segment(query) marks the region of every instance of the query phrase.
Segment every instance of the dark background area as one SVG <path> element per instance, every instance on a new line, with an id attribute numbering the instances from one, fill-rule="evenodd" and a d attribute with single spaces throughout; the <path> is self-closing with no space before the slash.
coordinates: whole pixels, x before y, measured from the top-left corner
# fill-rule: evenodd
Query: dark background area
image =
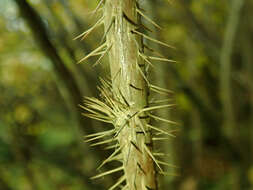
<path id="1" fill-rule="evenodd" d="M 98 45 L 103 35 L 103 26 L 81 41 L 72 39 L 93 25 L 101 15 L 101 11 L 91 17 L 91 13 L 99 2 L 94 0 L 0 0 L 0 190 L 84 190 L 105 189 L 112 184 L 116 176 L 107 176 L 100 180 L 93 180 L 89 178 L 100 172 L 95 169 L 109 155 L 110 150 L 105 151 L 103 146 L 91 147 L 83 141 L 83 136 L 102 130 L 107 126 L 84 117 L 78 105 L 82 103 L 84 96 L 99 96 L 96 87 L 99 83 L 99 77 L 107 78 L 109 74 L 107 58 L 103 59 L 102 64 L 96 67 L 91 66 L 97 60 L 93 57 L 81 65 L 76 63 Z M 167 168 L 169 175 L 159 177 L 161 189 L 193 190 L 253 190 L 253 87 L 253 0 L 170 0 L 146 0 L 141 3 L 146 15 L 156 21 L 164 29 L 158 30 L 144 20 L 144 24 L 155 31 L 149 35 L 178 48 L 176 50 L 164 48 L 152 43 L 148 44 L 167 58 L 177 60 L 177 63 L 154 62 L 155 68 L 150 70 L 149 77 L 153 84 L 173 90 L 174 94 L 168 98 L 178 106 L 168 111 L 162 111 L 158 114 L 180 123 L 176 137 L 158 145 L 160 150 L 169 154 L 163 160 L 176 166 Z M 161 124 L 165 128 L 172 128 L 172 126 Z M 102 169 L 110 168 L 113 164 Z"/>

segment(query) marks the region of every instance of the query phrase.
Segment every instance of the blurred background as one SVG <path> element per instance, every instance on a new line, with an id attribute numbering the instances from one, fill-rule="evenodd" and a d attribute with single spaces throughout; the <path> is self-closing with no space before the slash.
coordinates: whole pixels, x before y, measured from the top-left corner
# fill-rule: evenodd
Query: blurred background
<path id="1" fill-rule="evenodd" d="M 103 34 L 102 26 L 83 41 L 72 39 L 94 24 L 101 15 L 100 10 L 94 17 L 89 14 L 99 2 L 94 0 L 0 0 L 0 190 L 84 190 L 105 189 L 112 185 L 117 176 L 108 176 L 100 180 L 90 180 L 98 171 L 96 169 L 100 162 L 107 157 L 112 150 L 105 151 L 103 146 L 91 147 L 83 141 L 83 136 L 96 131 L 102 131 L 106 126 L 82 116 L 78 104 L 82 104 L 84 96 L 98 96 L 99 77 L 108 77 L 107 58 L 103 59 L 103 64 L 96 67 L 90 66 L 97 60 L 92 58 L 82 64 L 75 64 L 83 57 L 98 45 Z M 146 0 L 141 2 L 146 14 L 164 28 L 159 31 L 144 20 L 144 24 L 155 31 L 149 35 L 178 48 L 177 50 L 167 49 L 148 42 L 148 45 L 168 58 L 179 61 L 171 64 L 154 62 L 155 69 L 150 69 L 149 77 L 153 84 L 175 91 L 169 99 L 178 106 L 168 111 L 160 111 L 160 115 L 180 123 L 176 137 L 158 145 L 161 150 L 169 154 L 164 160 L 178 167 L 167 167 L 168 175 L 160 178 L 161 189 L 194 190 L 248 190 L 253 189 L 253 55 L 253 0 L 170 0 Z M 174 128 L 172 126 L 161 124 L 163 128 Z M 112 168 L 113 163 L 100 171 Z"/>

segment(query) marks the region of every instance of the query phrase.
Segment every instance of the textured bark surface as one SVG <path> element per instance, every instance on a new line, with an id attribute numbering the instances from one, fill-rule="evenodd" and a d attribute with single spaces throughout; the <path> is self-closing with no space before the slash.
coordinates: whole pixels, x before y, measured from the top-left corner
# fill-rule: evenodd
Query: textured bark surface
<path id="1" fill-rule="evenodd" d="M 156 178 L 156 173 L 153 160 L 149 154 L 151 152 L 152 146 L 151 134 L 146 125 L 149 121 L 149 117 L 144 112 L 135 117 L 136 113 L 139 113 L 143 108 L 148 107 L 147 95 L 148 97 L 148 86 L 143 76 L 145 67 L 144 61 L 140 58 L 139 53 L 143 53 L 144 50 L 141 36 L 136 35 L 135 30 L 141 30 L 141 24 L 140 19 L 137 13 L 137 4 L 136 0 L 123 0 L 119 1 L 113 0 L 106 0 L 104 8 L 105 24 L 105 31 L 109 31 L 106 36 L 107 47 L 111 47 L 109 54 L 110 65 L 112 84 L 114 97 L 128 105 L 128 113 L 124 113 L 121 118 L 118 118 L 114 126 L 120 128 L 120 132 L 117 137 L 122 151 L 123 163 L 125 176 L 128 189 L 134 189 L 138 190 L 149 189 L 157 189 Z M 127 120 L 128 122 L 124 124 Z"/>
<path id="2" fill-rule="evenodd" d="M 108 144 L 107 148 L 115 148 L 115 151 L 98 167 L 100 168 L 105 164 L 115 160 L 121 162 L 122 166 L 99 174 L 91 178 L 99 178 L 123 170 L 123 176 L 108 190 L 112 190 L 123 184 L 125 185 L 120 189 L 129 190 L 157 190 L 156 171 L 156 166 L 159 170 L 159 173 L 165 174 L 161 165 L 166 166 L 172 166 L 154 157 L 164 155 L 163 153 L 152 151 L 153 145 L 152 140 L 166 140 L 165 135 L 169 137 L 176 137 L 170 132 L 150 124 L 150 118 L 170 124 L 176 124 L 176 123 L 161 117 L 153 115 L 152 111 L 171 107 L 174 106 L 163 99 L 155 101 L 148 102 L 149 90 L 159 94 L 167 95 L 172 92 L 151 84 L 148 80 L 146 74 L 150 65 L 152 65 L 151 60 L 167 62 L 176 62 L 163 57 L 151 56 L 144 52 L 144 48 L 152 52 L 154 51 L 143 43 L 143 38 L 168 48 L 174 48 L 169 45 L 146 35 L 144 30 L 150 30 L 141 23 L 141 18 L 145 19 L 158 28 L 161 27 L 150 19 L 139 6 L 137 0 L 101 0 L 94 13 L 102 7 L 103 11 L 103 16 L 89 29 L 77 37 L 83 39 L 97 27 L 103 24 L 105 33 L 102 41 L 106 40 L 97 48 L 79 61 L 81 62 L 92 56 L 101 55 L 94 65 L 97 65 L 104 55 L 109 54 L 111 81 L 101 80 L 102 85 L 99 87 L 101 94 L 101 99 L 85 97 L 83 109 L 88 112 L 83 115 L 104 122 L 113 124 L 114 128 L 86 136 L 86 142 L 95 142 L 90 146 L 95 146 L 104 144 Z"/>

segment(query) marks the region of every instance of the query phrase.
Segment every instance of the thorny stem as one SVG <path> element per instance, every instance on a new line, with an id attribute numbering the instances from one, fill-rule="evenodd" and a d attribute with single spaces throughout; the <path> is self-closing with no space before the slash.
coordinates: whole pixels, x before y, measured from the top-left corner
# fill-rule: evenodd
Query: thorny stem
<path id="1" fill-rule="evenodd" d="M 142 28 L 141 20 L 137 10 L 137 4 L 136 0 L 123 0 L 119 1 L 111 0 L 106 0 L 104 5 L 105 27 L 105 31 L 108 31 L 106 38 L 107 47 L 113 45 L 109 53 L 109 57 L 113 92 L 114 96 L 122 102 L 126 101 L 130 111 L 129 115 L 132 115 L 137 112 L 148 106 L 148 85 L 143 76 L 143 72 L 145 75 L 145 64 L 143 59 L 139 55 L 139 53 L 144 53 L 144 48 L 142 38 L 142 36 L 138 35 L 133 31 L 140 31 Z M 156 174 L 154 162 L 151 156 L 152 142 L 150 131 L 147 126 L 150 119 L 145 113 L 141 113 L 137 119 L 131 119 L 118 135 L 117 138 L 122 149 L 123 164 L 126 181 L 129 190 L 157 189 Z"/>
<path id="2" fill-rule="evenodd" d="M 107 149 L 115 148 L 115 150 L 98 168 L 111 161 L 116 160 L 121 162 L 122 166 L 94 176 L 93 179 L 99 178 L 116 172 L 123 171 L 123 176 L 108 190 L 113 190 L 122 184 L 126 185 L 121 189 L 130 190 L 158 190 L 156 178 L 157 173 L 156 168 L 160 170 L 159 173 L 166 174 L 160 165 L 169 166 L 171 165 L 155 158 L 156 154 L 152 152 L 153 144 L 152 139 L 161 140 L 165 139 L 163 135 L 170 137 L 174 137 L 171 131 L 167 131 L 154 126 L 150 122 L 150 118 L 163 122 L 172 124 L 176 123 L 152 114 L 153 110 L 163 109 L 173 106 L 172 104 L 163 104 L 161 100 L 150 106 L 148 102 L 149 90 L 161 94 L 172 94 L 169 90 L 150 84 L 145 73 L 153 60 L 169 62 L 176 62 L 162 57 L 147 56 L 143 50 L 148 48 L 143 44 L 143 38 L 158 44 L 170 48 L 174 48 L 165 43 L 152 38 L 145 34 L 144 31 L 149 29 L 141 23 L 141 17 L 145 18 L 151 23 L 157 27 L 159 26 L 142 13 L 137 0 L 101 0 L 96 10 L 103 6 L 104 13 L 100 20 L 93 26 L 85 32 L 78 36 L 84 38 L 96 28 L 100 23 L 104 23 L 104 35 L 101 41 L 101 45 L 82 59 L 79 63 L 93 56 L 100 56 L 94 65 L 98 64 L 105 54 L 109 55 L 111 82 L 101 79 L 102 85 L 99 89 L 101 93 L 102 101 L 98 99 L 86 97 L 84 102 L 86 106 L 80 106 L 88 112 L 82 115 L 104 122 L 114 124 L 114 129 L 96 133 L 88 136 L 86 142 L 98 141 L 90 145 L 93 146 L 108 144 Z"/>

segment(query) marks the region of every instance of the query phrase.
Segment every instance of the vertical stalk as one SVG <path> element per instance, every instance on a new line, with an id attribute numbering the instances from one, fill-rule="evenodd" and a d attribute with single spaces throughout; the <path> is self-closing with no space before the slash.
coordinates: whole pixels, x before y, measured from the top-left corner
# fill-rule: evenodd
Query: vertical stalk
<path id="1" fill-rule="evenodd" d="M 86 142 L 99 141 L 92 144 L 92 146 L 100 145 L 109 143 L 109 148 L 115 148 L 115 151 L 98 167 L 100 168 L 108 162 L 116 160 L 121 162 L 122 166 L 94 176 L 93 179 L 105 176 L 115 172 L 123 171 L 123 176 L 108 190 L 113 190 L 122 184 L 126 185 L 121 189 L 128 190 L 157 190 L 156 172 L 156 166 L 159 170 L 164 175 L 163 168 L 159 165 L 172 166 L 156 159 L 155 156 L 160 156 L 164 153 L 152 152 L 153 144 L 152 139 L 157 140 L 161 140 L 166 139 L 163 135 L 174 137 L 170 132 L 151 125 L 150 118 L 172 124 L 176 123 L 151 114 L 151 111 L 173 106 L 169 104 L 163 104 L 165 100 L 149 102 L 148 99 L 149 91 L 153 91 L 161 94 L 167 94 L 171 91 L 152 85 L 147 79 L 146 72 L 151 64 L 151 60 L 156 60 L 166 62 L 176 62 L 162 57 L 149 56 L 144 53 L 144 49 L 153 50 L 143 43 L 143 38 L 163 46 L 171 48 L 171 46 L 145 35 L 144 30 L 148 29 L 141 22 L 141 16 L 160 29 L 158 25 L 145 15 L 139 7 L 137 0 L 101 0 L 96 9 L 95 12 L 103 5 L 104 14 L 91 28 L 77 37 L 83 39 L 89 35 L 92 31 L 103 23 L 105 29 L 105 33 L 102 40 L 107 39 L 100 46 L 79 61 L 80 63 L 92 56 L 100 56 L 94 65 L 98 64 L 105 54 L 109 55 L 111 82 L 101 79 L 102 85 L 100 88 L 102 100 L 87 97 L 82 108 L 88 111 L 84 115 L 97 120 L 113 124 L 113 129 L 88 135 Z"/>
<path id="2" fill-rule="evenodd" d="M 141 23 L 140 19 L 137 13 L 137 4 L 136 0 L 123 0 L 119 1 L 111 0 L 106 0 L 104 8 L 105 24 L 105 30 L 109 29 L 109 28 L 113 22 L 113 25 L 106 37 L 106 42 L 108 47 L 112 46 L 109 56 L 113 93 L 121 102 L 126 101 L 129 108 L 128 113 L 130 117 L 141 110 L 148 106 L 147 95 L 148 97 L 148 87 L 143 75 L 145 65 L 143 60 L 138 55 L 144 51 L 142 38 L 134 33 L 135 29 L 140 29 Z M 128 124 L 122 129 L 117 138 L 122 149 L 124 171 L 128 187 L 128 189 L 136 189 L 140 190 L 145 189 L 157 189 L 156 180 L 155 178 L 156 174 L 153 161 L 149 154 L 149 150 L 151 153 L 152 145 L 151 135 L 146 124 L 150 122 L 148 116 L 144 113 L 139 114 L 137 119 L 129 120 Z"/>

